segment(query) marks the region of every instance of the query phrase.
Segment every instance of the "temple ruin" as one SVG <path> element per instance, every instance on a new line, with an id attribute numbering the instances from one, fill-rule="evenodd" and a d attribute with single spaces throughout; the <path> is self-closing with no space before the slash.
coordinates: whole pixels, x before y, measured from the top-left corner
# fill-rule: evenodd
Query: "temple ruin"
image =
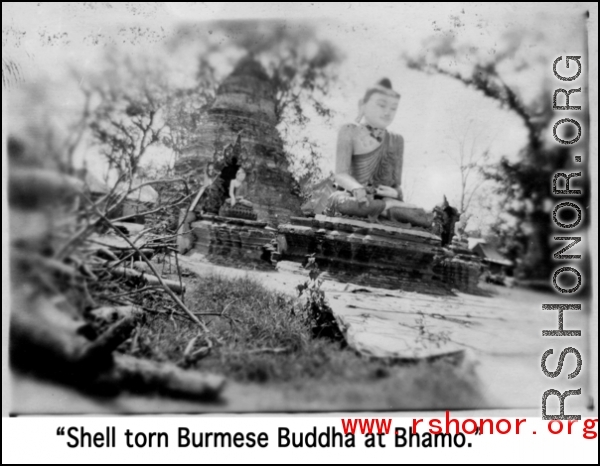
<path id="1" fill-rule="evenodd" d="M 251 57 L 241 61 L 219 87 L 214 104 L 200 119 L 199 129 L 175 167 L 177 175 L 191 180 L 204 191 L 187 222 L 188 253 L 199 253 L 208 260 L 227 258 L 271 267 L 279 261 L 305 262 L 308 255 L 314 255 L 320 267 L 339 280 L 384 288 L 444 294 L 454 289 L 475 293 L 482 266 L 476 257 L 441 247 L 441 238 L 432 232 L 402 224 L 388 224 L 371 223 L 362 219 L 323 216 L 304 217 L 300 208 L 302 200 L 294 191 L 294 179 L 289 169 L 281 137 L 276 127 L 276 104 L 274 92 L 266 71 Z M 236 188 L 244 186 L 240 202 L 230 201 L 237 197 Z M 246 175 L 234 181 L 241 167 Z"/>

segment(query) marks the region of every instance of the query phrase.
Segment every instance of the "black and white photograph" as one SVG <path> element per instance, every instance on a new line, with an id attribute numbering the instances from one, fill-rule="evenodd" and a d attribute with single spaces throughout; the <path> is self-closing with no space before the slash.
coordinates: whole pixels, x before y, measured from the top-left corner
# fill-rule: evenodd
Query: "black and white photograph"
<path id="1" fill-rule="evenodd" d="M 597 74 L 590 60 L 597 52 L 597 5 L 594 44 L 591 40 L 589 3 L 401 3 L 4 2 L 2 8 L 3 180 L 3 262 L 3 341 L 8 353 L 8 415 L 112 415 L 408 412 L 458 410 L 534 410 L 539 415 L 576 414 L 597 418 L 597 275 L 597 174 L 592 167 L 592 122 L 597 123 Z"/>

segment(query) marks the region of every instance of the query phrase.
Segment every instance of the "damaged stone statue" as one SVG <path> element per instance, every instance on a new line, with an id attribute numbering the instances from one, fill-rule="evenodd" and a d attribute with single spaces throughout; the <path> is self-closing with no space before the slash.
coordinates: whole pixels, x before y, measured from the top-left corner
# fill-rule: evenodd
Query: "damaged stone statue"
<path id="1" fill-rule="evenodd" d="M 366 218 L 370 221 L 378 222 L 381 218 L 428 229 L 442 237 L 442 245 L 449 243 L 452 238 L 455 224 L 459 217 L 458 211 L 447 203 L 446 199 L 431 212 L 404 202 L 401 186 L 401 180 L 403 161 L 404 141 L 402 136 L 389 132 L 386 128 L 393 122 L 400 100 L 400 94 L 393 89 L 389 79 L 385 78 L 367 90 L 359 102 L 359 114 L 355 122 L 342 126 L 338 134 L 334 178 L 339 190 L 330 194 L 326 202 L 320 202 L 326 215 L 340 215 Z"/>
<path id="2" fill-rule="evenodd" d="M 256 220 L 256 214 L 254 211 L 252 202 L 247 199 L 248 189 L 246 179 L 246 171 L 241 167 L 237 170 L 235 178 L 231 180 L 229 187 L 229 197 L 227 198 L 219 211 L 219 215 L 226 217 L 241 218 Z"/>
<path id="3" fill-rule="evenodd" d="M 248 207 L 252 207 L 252 203 L 245 198 L 247 194 L 246 173 L 244 169 L 240 167 L 236 173 L 236 177 L 230 183 L 229 193 L 230 197 L 229 197 L 228 201 L 232 207 L 238 204 Z"/>

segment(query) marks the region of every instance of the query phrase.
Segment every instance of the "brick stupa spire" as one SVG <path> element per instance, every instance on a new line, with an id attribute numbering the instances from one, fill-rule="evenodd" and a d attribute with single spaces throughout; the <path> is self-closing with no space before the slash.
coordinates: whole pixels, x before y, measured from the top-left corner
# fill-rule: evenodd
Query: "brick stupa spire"
<path id="1" fill-rule="evenodd" d="M 294 183 L 283 148 L 283 141 L 276 127 L 277 121 L 275 112 L 276 104 L 273 85 L 262 65 L 249 55 L 239 62 L 232 73 L 219 86 L 215 100 L 211 107 L 200 119 L 197 132 L 191 136 L 189 145 L 175 165 L 176 175 L 200 180 L 208 165 L 219 177 L 220 189 L 212 189 L 207 196 L 214 199 L 203 199 L 199 206 L 216 214 L 218 206 L 224 202 L 228 192 L 229 183 L 238 168 L 243 167 L 247 174 L 247 199 L 251 201 L 258 220 L 266 222 L 269 226 L 274 227 L 283 222 L 287 222 L 291 216 L 300 215 L 301 198 L 291 192 Z"/>

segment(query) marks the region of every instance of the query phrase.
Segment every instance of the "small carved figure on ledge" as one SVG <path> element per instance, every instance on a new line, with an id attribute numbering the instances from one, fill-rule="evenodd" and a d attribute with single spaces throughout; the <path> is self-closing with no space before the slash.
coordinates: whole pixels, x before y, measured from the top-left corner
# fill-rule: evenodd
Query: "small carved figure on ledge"
<path id="1" fill-rule="evenodd" d="M 236 173 L 236 177 L 230 182 L 229 193 L 230 198 L 226 201 L 233 207 L 237 204 L 247 207 L 252 207 L 252 203 L 245 198 L 247 195 L 246 173 L 244 169 L 240 167 Z"/>
<path id="2" fill-rule="evenodd" d="M 252 202 L 246 199 L 247 193 L 246 173 L 244 169 L 240 167 L 236 173 L 236 177 L 230 182 L 229 191 L 229 196 L 219 210 L 219 215 L 223 217 L 248 219 L 249 220 L 257 220 L 257 214 L 254 210 Z"/>

